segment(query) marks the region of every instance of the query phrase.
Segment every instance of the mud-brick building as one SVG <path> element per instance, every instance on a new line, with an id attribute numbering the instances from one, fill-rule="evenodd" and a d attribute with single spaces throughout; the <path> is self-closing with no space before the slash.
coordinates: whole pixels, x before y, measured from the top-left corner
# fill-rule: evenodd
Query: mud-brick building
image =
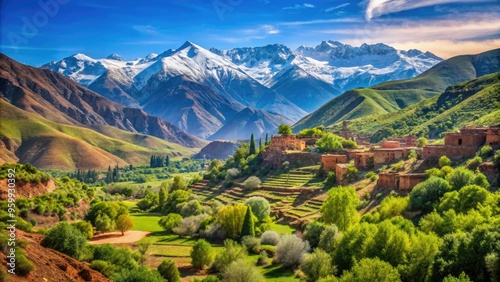
<path id="1" fill-rule="evenodd" d="M 474 156 L 479 148 L 485 145 L 489 145 L 497 149 L 500 145 L 500 125 L 489 127 L 481 127 L 461 128 L 458 132 L 445 134 L 444 145 L 429 145 L 424 147 L 423 152 L 423 158 L 446 156 L 452 159 L 459 159 L 465 157 L 470 157 Z"/>
<path id="2" fill-rule="evenodd" d="M 339 183 L 343 183 L 343 178 L 347 171 L 347 167 L 349 166 L 349 163 L 337 163 L 335 166 L 336 182 Z"/>
<path id="3" fill-rule="evenodd" d="M 418 184 L 426 180 L 427 176 L 425 173 L 401 173 L 390 171 L 388 172 L 384 172 L 380 174 L 377 183 L 378 186 L 387 188 L 399 190 L 399 191 L 404 193 L 408 193 Z"/>
<path id="4" fill-rule="evenodd" d="M 272 136 L 271 144 L 268 148 L 271 150 L 276 150 L 283 151 L 288 150 L 301 151 L 305 150 L 306 146 L 306 141 L 304 140 L 298 139 L 296 135 L 278 135 Z"/>
<path id="5" fill-rule="evenodd" d="M 354 164 L 357 169 L 362 169 L 360 170 L 366 169 L 372 169 L 375 163 L 374 160 L 374 153 L 370 152 L 361 152 L 355 154 L 353 160 L 354 158 Z"/>
<path id="6" fill-rule="evenodd" d="M 336 169 L 336 165 L 340 163 L 347 163 L 348 159 L 346 155 L 337 155 L 329 154 L 325 154 L 321 156 L 322 160 L 323 169 L 326 173 L 333 170 L 334 172 Z"/>
<path id="7" fill-rule="evenodd" d="M 411 135 L 408 136 L 400 137 L 389 138 L 388 141 L 395 141 L 399 143 L 400 147 L 416 147 L 417 142 L 417 138 L 415 136 Z"/>
<path id="8" fill-rule="evenodd" d="M 401 147 L 400 141 L 383 141 L 382 144 L 382 148 L 374 149 L 373 152 L 373 159 L 375 164 L 387 164 L 397 160 L 406 158 L 411 150 L 421 150 L 416 147 Z"/>

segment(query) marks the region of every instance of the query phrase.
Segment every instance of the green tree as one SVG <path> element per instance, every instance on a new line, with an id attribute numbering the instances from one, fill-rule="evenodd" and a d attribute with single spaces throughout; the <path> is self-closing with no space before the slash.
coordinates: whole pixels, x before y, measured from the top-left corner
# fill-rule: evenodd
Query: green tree
<path id="1" fill-rule="evenodd" d="M 206 241 L 202 239 L 200 239 L 194 244 L 190 254 L 191 258 L 191 264 L 195 267 L 199 269 L 203 269 L 205 267 L 203 266 L 208 266 L 213 262 L 215 257 L 215 253 L 211 245 Z"/>
<path id="2" fill-rule="evenodd" d="M 76 227 L 87 239 L 91 239 L 92 238 L 94 234 L 93 232 L 93 228 L 90 222 L 81 220 L 82 221 L 73 222 L 72 225 Z"/>
<path id="3" fill-rule="evenodd" d="M 423 137 L 421 137 L 417 139 L 416 146 L 419 147 L 423 147 L 427 145 L 428 143 L 428 142 L 427 138 Z"/>
<path id="4" fill-rule="evenodd" d="M 266 133 L 265 142 L 266 147 L 268 145 L 269 145 L 270 140 L 269 142 L 268 137 L 268 133 Z"/>
<path id="5" fill-rule="evenodd" d="M 249 150 L 249 154 L 252 155 L 256 154 L 256 146 L 254 138 L 254 136 L 255 135 L 251 134 L 250 145 Z"/>
<path id="6" fill-rule="evenodd" d="M 111 220 L 107 214 L 102 214 L 104 215 L 100 215 L 96 218 L 95 223 L 96 230 L 100 232 L 107 232 L 113 230 L 114 228 L 113 224 L 114 224 L 113 220 Z"/>
<path id="7" fill-rule="evenodd" d="M 270 213 L 270 204 L 268 200 L 262 197 L 257 196 L 251 197 L 244 203 L 252 208 L 252 212 L 257 218 L 259 222 L 263 222 L 269 217 Z"/>
<path id="8" fill-rule="evenodd" d="M 164 214 L 171 213 L 175 212 L 176 213 L 180 212 L 180 210 L 185 203 L 189 200 L 190 193 L 188 191 L 182 190 L 177 190 L 168 194 L 167 200 L 165 204 L 162 208 L 162 210 Z"/>
<path id="9" fill-rule="evenodd" d="M 113 182 L 113 176 L 111 168 L 111 166 L 108 166 L 108 169 L 106 177 L 106 183 L 109 184 Z"/>
<path id="10" fill-rule="evenodd" d="M 342 235 L 343 234 L 339 231 L 337 226 L 333 224 L 325 226 L 325 227 L 320 236 L 318 247 L 319 248 L 325 251 L 330 254 L 333 254 L 338 245 Z"/>
<path id="11" fill-rule="evenodd" d="M 316 248 L 318 246 L 320 239 L 321 234 L 324 230 L 326 226 L 322 223 L 317 221 L 313 221 L 308 224 L 307 225 L 304 232 L 303 237 L 304 240 L 307 240 L 312 248 Z"/>
<path id="12" fill-rule="evenodd" d="M 388 263 L 377 258 L 363 258 L 350 271 L 344 272 L 339 281 L 368 281 L 372 282 L 401 281 L 399 271 L 393 267 Z"/>
<path id="13" fill-rule="evenodd" d="M 301 271 L 306 275 L 306 281 L 311 282 L 315 282 L 322 278 L 332 274 L 333 272 L 332 259 L 330 255 L 324 251 L 320 249 L 316 249 L 313 253 L 306 256 L 300 267 Z"/>
<path id="14" fill-rule="evenodd" d="M 447 179 L 451 186 L 452 191 L 453 190 L 458 190 L 465 186 L 473 183 L 475 177 L 473 172 L 468 169 L 464 167 L 457 167 L 453 172 L 448 175 Z"/>
<path id="15" fill-rule="evenodd" d="M 170 259 L 164 259 L 157 269 L 161 276 L 169 282 L 181 282 L 181 279 L 179 271 L 174 261 Z"/>
<path id="16" fill-rule="evenodd" d="M 243 223 L 242 225 L 241 234 L 242 237 L 246 236 L 250 236 L 254 237 L 255 235 L 254 215 L 253 215 L 251 206 L 247 206 L 247 207 Z"/>
<path id="17" fill-rule="evenodd" d="M 259 150 L 262 150 L 263 148 L 262 138 L 259 138 Z"/>
<path id="18" fill-rule="evenodd" d="M 359 205 L 359 200 L 356 194 L 355 188 L 351 187 L 340 187 L 336 188 L 331 188 L 328 192 L 328 196 L 320 209 L 321 215 L 321 220 L 325 223 L 330 224 L 334 224 L 342 231 L 347 230 L 351 226 L 359 221 L 359 216 L 357 212 L 357 208 Z"/>
<path id="19" fill-rule="evenodd" d="M 343 175 L 343 179 L 348 182 L 351 182 L 357 179 L 358 175 L 358 169 L 353 165 L 347 165 L 346 169 L 346 173 Z"/>
<path id="20" fill-rule="evenodd" d="M 188 186 L 187 185 L 184 180 L 184 178 L 178 175 L 174 177 L 170 191 L 172 192 L 178 190 L 186 190 Z"/>
<path id="21" fill-rule="evenodd" d="M 342 143 L 341 142 L 342 138 L 338 136 L 331 133 L 325 133 L 316 143 L 316 145 L 321 152 L 332 152 L 337 151 L 343 149 Z"/>
<path id="22" fill-rule="evenodd" d="M 295 235 L 283 235 L 280 241 L 276 247 L 275 258 L 277 261 L 281 263 L 284 268 L 296 268 L 302 263 L 304 256 L 310 249 L 309 243 L 303 240 Z"/>
<path id="23" fill-rule="evenodd" d="M 228 265 L 235 261 L 239 259 L 243 259 L 247 257 L 247 251 L 246 247 L 241 245 L 234 241 L 227 238 L 224 242 L 224 246 L 223 250 L 217 253 L 214 263 L 215 269 L 221 272 L 224 272 Z"/>
<path id="24" fill-rule="evenodd" d="M 437 204 L 439 200 L 446 192 L 450 191 L 450 186 L 447 180 L 437 177 L 433 176 L 428 179 L 416 185 L 410 193 L 410 203 L 412 209 L 417 210 L 431 211 L 435 204 Z"/>
<path id="25" fill-rule="evenodd" d="M 247 208 L 245 205 L 237 204 L 233 206 L 227 206 L 223 207 L 218 211 L 217 216 L 217 222 L 221 225 L 223 229 L 226 233 L 229 238 L 235 238 L 233 239 L 239 238 L 246 212 Z"/>
<path id="26" fill-rule="evenodd" d="M 500 150 L 496 150 L 494 156 L 493 164 L 494 162 L 494 164 L 497 168 L 500 167 Z"/>
<path id="27" fill-rule="evenodd" d="M 127 214 L 121 214 L 116 220 L 116 227 L 124 236 L 125 231 L 127 231 L 133 228 L 135 224 L 131 216 Z"/>
<path id="28" fill-rule="evenodd" d="M 445 166 L 451 166 L 451 161 L 448 157 L 443 155 L 443 156 L 440 157 L 438 161 L 439 165 L 441 168 Z"/>
<path id="29" fill-rule="evenodd" d="M 154 193 L 151 190 L 147 189 L 146 192 L 145 197 L 138 201 L 137 204 L 138 208 L 144 211 L 148 210 L 158 205 L 159 201 L 159 199 L 158 195 Z"/>
<path id="30" fill-rule="evenodd" d="M 87 241 L 84 235 L 74 226 L 66 222 L 62 222 L 57 225 L 49 230 L 42 242 L 42 246 L 54 249 L 61 252 L 78 259 L 82 254 Z"/>
<path id="31" fill-rule="evenodd" d="M 159 206 L 162 207 L 164 206 L 168 198 L 168 181 L 167 183 L 166 181 L 161 184 L 159 194 L 158 193 L 159 201 Z"/>
<path id="32" fill-rule="evenodd" d="M 278 128 L 278 134 L 287 135 L 288 135 L 292 134 L 292 130 L 290 126 L 286 124 L 280 124 Z"/>

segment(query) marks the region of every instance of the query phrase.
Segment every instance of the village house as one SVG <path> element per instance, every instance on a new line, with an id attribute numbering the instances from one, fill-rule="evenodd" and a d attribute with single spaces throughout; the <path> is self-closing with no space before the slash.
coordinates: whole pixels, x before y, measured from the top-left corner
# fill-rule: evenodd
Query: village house
<path id="1" fill-rule="evenodd" d="M 284 151 L 288 150 L 301 151 L 305 150 L 306 146 L 306 141 L 304 140 L 298 139 L 296 135 L 295 135 L 289 134 L 291 135 L 276 135 L 272 136 L 271 144 L 267 147 L 271 150 L 275 150 Z"/>
<path id="2" fill-rule="evenodd" d="M 458 132 L 445 134 L 444 145 L 428 145 L 423 148 L 423 158 L 446 156 L 452 159 L 459 159 L 465 157 L 470 157 L 474 156 L 479 148 L 485 145 L 489 145 L 496 148 L 500 145 L 500 125 L 489 127 L 477 127 L 461 128 Z"/>
<path id="3" fill-rule="evenodd" d="M 411 150 L 416 150 L 414 151 L 420 150 L 420 148 L 414 147 L 401 147 L 400 141 L 383 141 L 382 144 L 382 148 L 373 149 L 373 158 L 374 164 L 388 164 L 396 160 L 402 159 L 406 158 Z"/>
<path id="4" fill-rule="evenodd" d="M 325 154 L 321 156 L 322 160 L 323 169 L 325 173 L 336 170 L 336 165 L 340 163 L 347 163 L 348 159 L 346 155 L 337 155 L 329 154 Z"/>
<path id="5" fill-rule="evenodd" d="M 377 182 L 377 186 L 387 188 L 399 190 L 399 191 L 404 193 L 408 193 L 418 184 L 426 180 L 428 176 L 424 173 L 400 173 L 392 171 L 384 172 L 379 174 L 379 178 Z"/>

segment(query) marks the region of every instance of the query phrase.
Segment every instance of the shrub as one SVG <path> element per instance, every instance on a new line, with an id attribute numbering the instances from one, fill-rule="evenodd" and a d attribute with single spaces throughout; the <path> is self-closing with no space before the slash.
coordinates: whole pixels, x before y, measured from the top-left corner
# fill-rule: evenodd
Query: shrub
<path id="1" fill-rule="evenodd" d="M 416 146 L 419 147 L 423 147 L 427 145 L 428 144 L 428 140 L 425 137 L 421 137 L 417 139 L 417 141 Z"/>
<path id="2" fill-rule="evenodd" d="M 263 222 L 269 217 L 270 211 L 270 206 L 269 201 L 262 197 L 251 197 L 244 203 L 247 205 L 251 207 L 253 213 L 257 218 L 259 222 Z"/>
<path id="3" fill-rule="evenodd" d="M 440 167 L 449 166 L 451 166 L 451 160 L 446 156 L 441 156 L 438 161 Z"/>
<path id="4" fill-rule="evenodd" d="M 341 143 L 344 149 L 345 148 L 357 148 L 357 146 L 356 142 L 355 142 L 351 140 L 349 140 L 345 139 L 341 141 Z"/>
<path id="5" fill-rule="evenodd" d="M 247 249 L 247 251 L 251 252 L 256 253 L 256 254 L 260 252 L 260 245 L 261 243 L 259 238 L 256 238 L 252 236 L 244 236 L 242 239 L 242 243 Z"/>
<path id="6" fill-rule="evenodd" d="M 337 226 L 332 224 L 333 225 L 327 225 L 320 235 L 320 239 L 318 244 L 318 248 L 320 248 L 330 254 L 334 252 L 337 246 L 342 235 L 340 231 L 338 230 Z"/>
<path id="7" fill-rule="evenodd" d="M 114 265 L 107 262 L 108 261 L 100 260 L 93 260 L 90 265 L 91 268 L 98 271 L 102 273 L 106 276 L 109 277 L 113 275 L 113 273 L 115 273 L 117 269 Z"/>
<path id="8" fill-rule="evenodd" d="M 261 244 L 276 245 L 279 243 L 280 239 L 280 238 L 277 232 L 273 231 L 265 231 L 261 236 Z"/>
<path id="9" fill-rule="evenodd" d="M 113 281 L 118 282 L 163 282 L 165 281 L 161 275 L 156 271 L 152 271 L 144 267 L 141 267 L 133 269 L 124 269 L 117 275 L 113 277 Z"/>
<path id="10" fill-rule="evenodd" d="M 494 156 L 493 164 L 494 162 L 494 164 L 497 168 L 500 167 L 500 150 L 496 150 Z"/>
<path id="11" fill-rule="evenodd" d="M 201 204 L 198 200 L 191 200 L 186 203 L 186 204 L 182 206 L 180 213 L 183 217 L 196 216 L 202 213 L 203 209 L 202 205 Z"/>
<path id="12" fill-rule="evenodd" d="M 332 263 L 332 259 L 330 255 L 324 251 L 320 249 L 316 249 L 313 253 L 306 256 L 300 267 L 301 271 L 306 275 L 306 281 L 313 282 L 317 281 L 321 278 L 325 277 L 332 274 L 333 270 Z"/>
<path id="13" fill-rule="evenodd" d="M 158 223 L 167 233 L 171 233 L 173 228 L 177 227 L 181 223 L 183 218 L 182 217 L 180 214 L 172 213 L 169 214 L 163 217 L 162 216 L 158 222 Z"/>
<path id="14" fill-rule="evenodd" d="M 356 180 L 358 175 L 358 169 L 353 165 L 348 165 L 346 169 L 346 173 L 343 175 L 343 179 L 349 182 Z"/>
<path id="15" fill-rule="evenodd" d="M 82 253 L 86 243 L 86 239 L 84 235 L 75 227 L 66 222 L 61 222 L 50 230 L 45 237 L 42 242 L 43 247 L 48 247 L 66 254 L 71 256 L 75 258 L 79 258 Z"/>
<path id="16" fill-rule="evenodd" d="M 259 266 L 263 266 L 269 264 L 269 257 L 266 251 L 264 250 L 262 250 L 259 254 L 259 256 L 257 261 L 257 265 Z"/>
<path id="17" fill-rule="evenodd" d="M 366 179 L 370 179 L 371 182 L 373 182 L 377 180 L 378 179 L 378 175 L 375 172 L 371 171 L 367 173 L 366 173 L 364 177 Z"/>
<path id="18" fill-rule="evenodd" d="M 101 215 L 99 215 L 95 220 L 95 226 L 97 231 L 104 232 L 110 231 L 114 229 L 113 225 L 113 221 L 105 214 Z"/>
<path id="19" fill-rule="evenodd" d="M 254 237 L 255 235 L 255 231 L 254 216 L 252 212 L 252 210 L 250 206 L 248 206 L 246 210 L 245 216 L 244 219 L 242 226 L 241 232 L 241 236 L 250 236 Z"/>
<path id="20" fill-rule="evenodd" d="M 237 178 L 240 172 L 237 168 L 230 168 L 232 169 L 228 169 L 226 175 L 226 180 L 232 180 L 236 178 Z"/>
<path id="21" fill-rule="evenodd" d="M 209 215 L 204 214 L 200 214 L 202 215 L 187 217 L 188 218 L 183 218 L 180 224 L 176 227 L 172 229 L 172 232 L 182 237 L 189 236 L 194 236 L 198 231 L 200 226 L 200 222 Z"/>
<path id="22" fill-rule="evenodd" d="M 276 251 L 275 256 L 276 260 L 282 264 L 286 268 L 294 268 L 298 267 L 301 263 L 304 255 L 309 251 L 310 247 L 308 242 L 301 239 L 294 235 L 283 235 L 280 241 L 276 247 Z"/>
<path id="23" fill-rule="evenodd" d="M 221 280 L 224 282 L 236 282 L 234 281 L 243 282 L 261 282 L 265 281 L 264 277 L 257 268 L 249 263 L 244 259 L 240 259 L 235 261 L 228 265 L 228 266 L 225 270 L 222 275 L 223 279 Z"/>
<path id="24" fill-rule="evenodd" d="M 487 145 L 482 147 L 481 147 L 479 151 L 477 152 L 477 156 L 479 156 L 483 158 L 489 157 L 493 155 L 493 150 L 491 146 Z"/>
<path id="25" fill-rule="evenodd" d="M 83 221 L 80 221 L 72 223 L 73 227 L 74 226 L 88 239 L 92 238 L 94 234 L 93 233 L 93 228 L 90 222 L 81 220 Z"/>
<path id="26" fill-rule="evenodd" d="M 477 156 L 473 158 L 468 160 L 466 164 L 467 168 L 474 171 L 475 170 L 480 166 L 483 160 L 482 159 L 480 156 Z"/>
<path id="27" fill-rule="evenodd" d="M 258 177 L 254 176 L 251 176 L 245 180 L 242 184 L 246 189 L 256 189 L 261 185 L 261 181 Z"/>
<path id="28" fill-rule="evenodd" d="M 280 124 L 278 128 L 278 134 L 280 134 L 287 135 L 292 134 L 292 130 L 290 126 L 286 124 Z"/>
<path id="29" fill-rule="evenodd" d="M 398 270 L 393 267 L 388 263 L 377 258 L 363 258 L 349 271 L 345 271 L 340 280 L 341 281 L 370 281 L 374 282 L 397 281 L 401 281 L 400 276 Z"/>
<path id="30" fill-rule="evenodd" d="M 200 239 L 194 244 L 190 254 L 191 258 L 191 264 L 195 267 L 201 269 L 205 268 L 204 267 L 204 266 L 208 266 L 213 262 L 215 257 L 215 253 L 210 244 L 206 241 L 202 239 Z"/>
<path id="31" fill-rule="evenodd" d="M 448 175 L 447 179 L 449 182 L 451 186 L 452 190 L 458 190 L 463 187 L 467 185 L 472 183 L 474 179 L 474 173 L 466 168 L 464 167 L 457 167 L 452 173 Z"/>
<path id="32" fill-rule="evenodd" d="M 329 171 L 327 174 L 326 178 L 324 182 L 324 185 L 328 187 L 332 187 L 336 182 L 336 175 L 334 171 Z"/>
<path id="33" fill-rule="evenodd" d="M 312 248 L 316 248 L 319 242 L 321 233 L 322 233 L 325 227 L 324 224 L 321 223 L 317 221 L 313 221 L 306 226 L 305 231 L 303 237 L 304 240 L 307 240 Z"/>
<path id="34" fill-rule="evenodd" d="M 231 206 L 225 206 L 219 210 L 216 217 L 218 222 L 222 227 L 227 236 L 234 239 L 239 238 L 245 216 L 247 209 L 246 205 L 239 204 Z"/>
<path id="35" fill-rule="evenodd" d="M 214 266 L 217 270 L 222 272 L 226 269 L 228 265 L 235 261 L 239 259 L 243 259 L 247 256 L 247 252 L 245 247 L 232 240 L 228 239 L 224 241 L 224 249 L 217 254 L 214 262 Z"/>
<path id="36" fill-rule="evenodd" d="M 338 136 L 331 133 L 325 133 L 316 143 L 317 148 L 322 152 L 330 152 L 337 151 L 343 149 L 343 146 L 341 142 L 342 138 Z"/>
<path id="37" fill-rule="evenodd" d="M 200 280 L 195 279 L 194 282 L 220 282 L 220 280 L 217 276 L 213 275 L 209 275 Z"/>
<path id="38" fill-rule="evenodd" d="M 20 276 L 24 276 L 28 275 L 31 271 L 35 269 L 35 267 L 33 263 L 25 256 L 24 252 L 21 252 L 19 248 L 16 252 L 16 274 L 19 274 Z"/>

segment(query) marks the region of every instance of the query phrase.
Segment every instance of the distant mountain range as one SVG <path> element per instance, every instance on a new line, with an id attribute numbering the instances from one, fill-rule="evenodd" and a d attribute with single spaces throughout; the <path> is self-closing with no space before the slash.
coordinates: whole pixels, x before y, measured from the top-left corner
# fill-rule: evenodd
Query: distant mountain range
<path id="1" fill-rule="evenodd" d="M 129 108 L 113 102 L 61 75 L 48 70 L 39 69 L 21 64 L 0 53 L 0 150 L 2 154 L 0 161 L 12 161 L 29 162 L 43 168 L 105 168 L 109 165 L 136 164 L 146 162 L 152 154 L 188 155 L 192 152 L 191 148 L 204 146 L 207 142 L 186 133 L 169 122 L 158 117 L 152 116 L 137 108 Z"/>
<path id="2" fill-rule="evenodd" d="M 338 42 L 326 41 L 315 47 L 300 47 L 294 51 L 283 45 L 278 44 L 252 48 L 238 48 L 230 50 L 208 50 L 188 41 L 176 50 L 168 50 L 160 54 L 153 54 L 131 61 L 126 61 L 114 53 L 105 59 L 93 59 L 83 54 L 78 54 L 45 65 L 41 68 L 52 70 L 68 77 L 111 100 L 129 107 L 139 107 L 145 111 L 169 121 L 191 134 L 207 139 L 218 139 L 249 138 L 241 135 L 252 133 L 257 137 L 276 132 L 276 126 L 280 123 L 293 123 L 346 90 L 357 87 L 367 87 L 384 81 L 414 77 L 442 60 L 431 53 L 423 53 L 417 50 L 399 51 L 384 44 L 366 45 L 355 47 Z M 242 123 L 256 131 L 235 134 Z"/>
<path id="3" fill-rule="evenodd" d="M 345 120 L 350 120 L 350 128 L 358 132 L 371 133 L 376 133 L 374 141 L 378 141 L 393 134 L 414 134 L 437 138 L 442 132 L 482 120 L 485 124 L 500 120 L 493 118 L 499 108 L 498 99 L 498 71 L 500 71 L 500 49 L 495 49 L 481 54 L 457 56 L 441 62 L 416 77 L 411 79 L 392 81 L 379 84 L 369 88 L 361 88 L 348 91 L 328 102 L 316 111 L 305 117 L 294 125 L 294 131 L 321 125 L 329 127 L 338 126 Z M 468 109 L 474 112 L 468 112 L 464 109 Z M 491 114 L 488 120 L 486 116 Z"/>

